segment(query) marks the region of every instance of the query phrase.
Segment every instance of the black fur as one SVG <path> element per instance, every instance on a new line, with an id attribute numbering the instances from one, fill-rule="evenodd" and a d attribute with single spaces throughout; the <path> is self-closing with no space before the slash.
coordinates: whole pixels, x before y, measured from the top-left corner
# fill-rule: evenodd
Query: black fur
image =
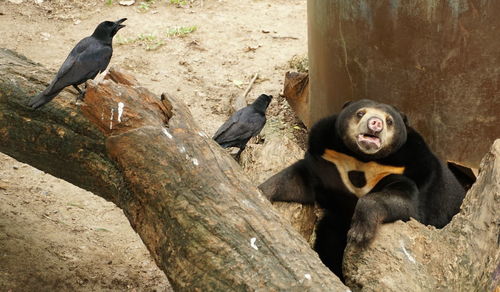
<path id="1" fill-rule="evenodd" d="M 440 228 L 446 225 L 459 210 L 465 191 L 451 172 L 431 151 L 421 136 L 409 125 L 406 117 L 391 106 L 367 100 L 347 103 L 339 115 L 334 115 L 321 120 L 312 127 L 309 137 L 309 146 L 304 158 L 283 171 L 291 178 L 296 177 L 295 189 L 299 190 L 292 193 L 289 188 L 279 184 L 273 190 L 265 189 L 267 182 L 262 185 L 264 193 L 273 201 L 316 202 L 325 210 L 325 215 L 317 227 L 317 237 L 315 248 L 323 262 L 336 274 L 342 278 L 342 260 L 344 249 L 348 239 L 362 246 L 369 244 L 375 238 L 379 224 L 399 220 L 407 221 L 411 216 L 422 223 Z M 381 154 L 369 155 L 362 153 L 351 142 L 345 142 L 351 138 L 345 136 L 346 121 L 354 115 L 357 109 L 367 106 L 380 108 L 393 116 L 395 129 L 398 133 L 394 140 Z M 363 162 L 373 161 L 386 166 L 406 167 L 402 175 L 392 174 L 380 180 L 370 192 L 359 199 L 347 189 L 343 183 L 336 165 L 322 158 L 326 148 L 354 157 Z M 276 180 L 277 175 L 268 181 Z"/>

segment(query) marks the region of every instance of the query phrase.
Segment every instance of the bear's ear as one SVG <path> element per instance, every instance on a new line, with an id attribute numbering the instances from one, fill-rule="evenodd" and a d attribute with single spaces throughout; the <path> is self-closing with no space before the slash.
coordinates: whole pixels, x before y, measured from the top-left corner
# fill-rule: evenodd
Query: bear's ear
<path id="1" fill-rule="evenodd" d="M 354 101 L 348 101 L 344 103 L 342 107 L 343 110 L 345 108 L 352 103 Z"/>
<path id="2" fill-rule="evenodd" d="M 405 125 L 408 127 L 409 127 L 409 122 L 407 117 L 405 113 L 404 115 L 404 113 L 399 111 L 399 113 L 401 116 Z"/>

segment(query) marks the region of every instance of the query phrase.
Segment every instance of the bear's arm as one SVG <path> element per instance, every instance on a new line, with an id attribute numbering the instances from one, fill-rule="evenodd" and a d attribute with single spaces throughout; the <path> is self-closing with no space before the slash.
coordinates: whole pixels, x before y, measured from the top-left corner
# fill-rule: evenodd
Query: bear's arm
<path id="1" fill-rule="evenodd" d="M 311 177 L 306 165 L 306 161 L 302 159 L 274 175 L 258 187 L 270 201 L 277 201 L 294 202 L 306 204 L 313 204 L 315 201 L 315 197 L 310 183 Z"/>
<path id="2" fill-rule="evenodd" d="M 348 237 L 355 242 L 362 245 L 369 244 L 373 239 L 380 224 L 400 220 L 407 221 L 411 217 L 419 220 L 418 209 L 418 189 L 415 183 L 407 177 L 393 174 L 386 177 L 369 193 L 359 199 L 352 218 L 351 229 L 349 230 Z"/>

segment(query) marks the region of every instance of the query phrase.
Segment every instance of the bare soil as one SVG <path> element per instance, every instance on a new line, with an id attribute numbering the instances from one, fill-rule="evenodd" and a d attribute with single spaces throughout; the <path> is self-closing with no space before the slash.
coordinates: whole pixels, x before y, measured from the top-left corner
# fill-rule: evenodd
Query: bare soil
<path id="1" fill-rule="evenodd" d="M 156 93 L 169 92 L 184 100 L 188 105 L 201 128 L 211 134 L 227 119 L 232 110 L 230 105 L 235 97 L 241 95 L 254 75 L 260 74 L 247 99 L 249 103 L 262 92 L 275 96 L 268 112 L 269 123 L 284 131 L 301 131 L 282 98 L 279 97 L 285 72 L 290 70 L 289 62 L 295 55 L 304 56 L 307 49 L 306 0 L 209 0 L 186 1 L 186 5 L 177 6 L 168 1 L 151 1 L 141 5 L 139 1 L 133 6 L 122 6 L 115 1 L 109 6 L 106 1 L 78 1 L 46 0 L 40 4 L 30 0 L 0 0 L 0 47 L 12 49 L 56 72 L 71 49 L 81 38 L 90 35 L 99 22 L 127 17 L 126 27 L 120 31 L 114 42 L 114 55 L 111 63 L 133 72 L 140 82 Z M 0 291 L 170 291 L 167 278 L 155 265 L 137 234 L 133 231 L 121 210 L 112 204 L 92 194 L 4 155 L 0 153 Z M 194 26 L 195 32 L 186 32 L 187 28 Z"/>

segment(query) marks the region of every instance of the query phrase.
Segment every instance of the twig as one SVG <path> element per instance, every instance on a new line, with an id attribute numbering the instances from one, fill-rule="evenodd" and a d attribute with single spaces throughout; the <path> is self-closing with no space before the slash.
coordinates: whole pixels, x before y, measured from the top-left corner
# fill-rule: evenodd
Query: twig
<path id="1" fill-rule="evenodd" d="M 300 39 L 298 37 L 288 36 L 272 36 L 273 39 L 289 39 L 296 40 Z"/>
<path id="2" fill-rule="evenodd" d="M 246 100 L 246 98 L 253 85 L 258 77 L 258 73 L 255 73 L 255 74 L 250 82 L 243 95 L 243 99 Z"/>
<path id="3" fill-rule="evenodd" d="M 238 110 L 246 106 L 247 105 L 246 98 L 252 87 L 258 77 L 258 73 L 255 73 L 252 79 L 246 89 L 243 95 L 236 98 L 234 105 L 235 110 Z"/>

